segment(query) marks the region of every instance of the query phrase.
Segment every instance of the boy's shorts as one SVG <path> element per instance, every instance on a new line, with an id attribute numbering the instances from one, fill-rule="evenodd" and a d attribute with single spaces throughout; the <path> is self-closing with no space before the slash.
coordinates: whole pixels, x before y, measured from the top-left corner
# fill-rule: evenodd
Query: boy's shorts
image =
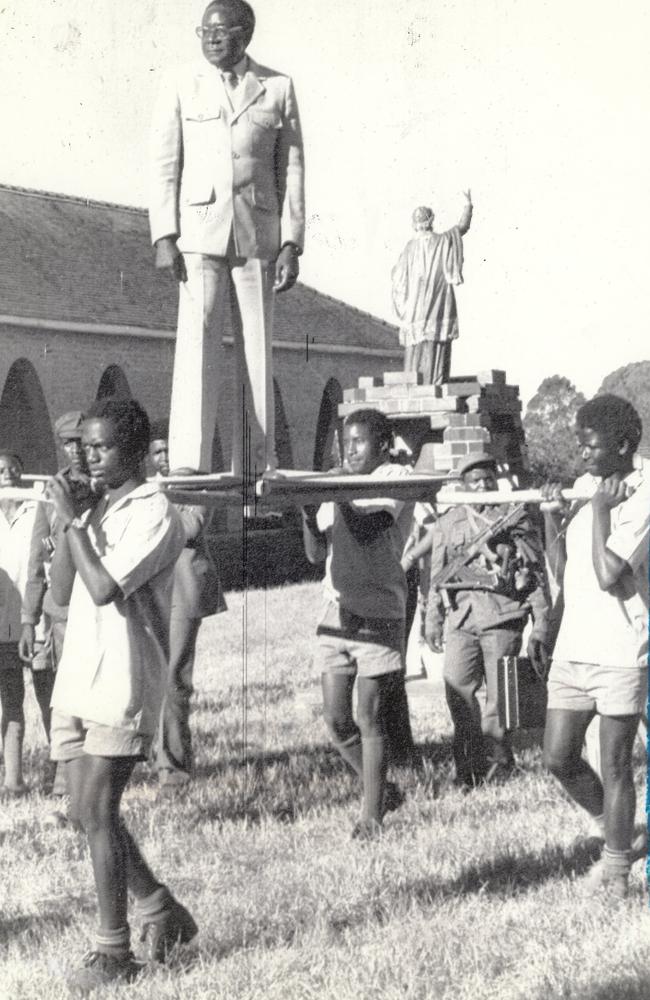
<path id="1" fill-rule="evenodd" d="M 315 664 L 320 673 L 366 677 L 373 677 L 404 670 L 405 625 L 403 619 L 369 619 L 354 615 L 333 602 L 327 602 L 317 629 L 317 643 L 314 658 Z"/>
<path id="2" fill-rule="evenodd" d="M 125 757 L 145 760 L 149 757 L 153 737 L 130 730 L 111 727 L 53 711 L 51 722 L 51 759 L 57 761 L 69 761 L 88 755 L 103 757 Z"/>
<path id="3" fill-rule="evenodd" d="M 578 711 L 593 711 L 606 716 L 626 716 L 639 714 L 645 711 L 647 696 L 647 667 L 630 668 L 614 667 L 576 661 L 553 660 L 548 678 L 548 709 L 560 709 Z"/>

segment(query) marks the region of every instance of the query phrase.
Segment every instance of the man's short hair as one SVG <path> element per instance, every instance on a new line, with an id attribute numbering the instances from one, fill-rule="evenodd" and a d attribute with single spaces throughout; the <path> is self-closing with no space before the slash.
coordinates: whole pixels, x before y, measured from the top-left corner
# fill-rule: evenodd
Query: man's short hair
<path id="1" fill-rule="evenodd" d="M 643 431 L 641 418 L 632 404 L 622 397 L 609 393 L 605 393 L 595 397 L 581 406 L 576 415 L 576 423 L 578 428 L 589 428 L 601 434 L 609 440 L 618 444 L 624 440 L 628 442 L 632 454 L 636 451 L 642 436 Z"/>
<path id="2" fill-rule="evenodd" d="M 122 455 L 141 458 L 146 455 L 150 440 L 150 425 L 148 415 L 141 405 L 136 400 L 111 397 L 105 397 L 98 400 L 91 406 L 86 415 L 86 420 L 93 419 L 110 420 L 113 424 L 116 442 Z"/>
<path id="3" fill-rule="evenodd" d="M 206 11 L 215 7 L 221 8 L 227 10 L 232 16 L 235 23 L 244 28 L 250 38 L 253 35 L 255 27 L 255 15 L 252 7 L 244 0 L 212 0 L 206 7 Z"/>
<path id="4" fill-rule="evenodd" d="M 351 413 L 346 416 L 344 422 L 344 426 L 349 426 L 353 424 L 365 426 L 373 439 L 380 445 L 386 444 L 389 448 L 392 442 L 392 428 L 389 420 L 384 414 L 377 410 L 370 408 L 362 408 Z"/>

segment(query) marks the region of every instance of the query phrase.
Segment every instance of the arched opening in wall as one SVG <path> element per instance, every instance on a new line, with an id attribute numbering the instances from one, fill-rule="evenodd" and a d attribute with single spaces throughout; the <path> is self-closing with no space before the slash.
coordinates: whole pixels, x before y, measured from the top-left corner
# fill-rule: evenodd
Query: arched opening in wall
<path id="1" fill-rule="evenodd" d="M 31 362 L 21 357 L 10 367 L 0 399 L 0 446 L 21 455 L 27 472 L 36 473 L 54 473 L 57 468 L 56 450 L 49 412 L 39 378 Z"/>
<path id="2" fill-rule="evenodd" d="M 273 379 L 274 389 L 275 421 L 275 444 L 279 469 L 294 469 L 294 463 L 289 428 L 283 403 L 281 391 L 276 379 Z"/>
<path id="3" fill-rule="evenodd" d="M 334 378 L 330 378 L 324 389 L 317 421 L 313 465 L 314 469 L 325 471 L 340 464 L 341 430 L 342 422 L 338 415 L 338 406 L 343 400 L 343 393 L 339 382 Z"/>
<path id="4" fill-rule="evenodd" d="M 132 395 L 128 381 L 121 367 L 115 364 L 111 364 L 105 370 L 100 380 L 96 396 L 97 400 L 107 397 L 114 397 L 118 399 L 131 399 Z"/>

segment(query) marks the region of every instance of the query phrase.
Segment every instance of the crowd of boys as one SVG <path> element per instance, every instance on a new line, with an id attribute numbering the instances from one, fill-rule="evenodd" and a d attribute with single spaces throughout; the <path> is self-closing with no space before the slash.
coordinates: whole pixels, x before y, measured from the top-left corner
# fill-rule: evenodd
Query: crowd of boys
<path id="1" fill-rule="evenodd" d="M 86 831 L 95 879 L 100 923 L 94 947 L 69 982 L 83 991 L 110 980 L 132 980 L 142 969 L 131 953 L 126 897 L 131 893 L 149 960 L 164 961 L 172 946 L 191 940 L 198 930 L 193 917 L 151 871 L 120 816 L 120 800 L 136 763 L 154 754 L 162 785 L 185 784 L 193 775 L 189 715 L 194 647 L 201 618 L 224 608 L 216 571 L 202 542 L 205 511 L 176 509 L 143 470 L 146 456 L 157 475 L 169 474 L 165 430 L 153 429 L 138 402 L 103 399 L 87 412 L 66 414 L 55 424 L 67 465 L 47 483 L 50 505 L 10 499 L 0 501 L 3 608 L 0 677 L 6 794 L 24 793 L 21 764 L 23 721 L 23 664 L 30 665 L 53 760 L 63 764 L 70 801 L 68 821 Z M 618 397 L 603 394 L 581 408 L 577 416 L 578 441 L 586 472 L 576 484 L 588 499 L 567 505 L 555 483 L 546 487 L 546 551 L 562 584 L 561 622 L 554 652 L 540 530 L 524 507 L 489 510 L 479 503 L 437 512 L 416 552 L 430 551 L 430 576 L 424 631 L 431 648 L 445 652 L 444 678 L 454 728 L 453 751 L 457 783 L 466 791 L 510 774 L 515 760 L 496 713 L 496 664 L 500 655 L 519 652 L 526 619 L 533 617 L 527 652 L 542 673 L 550 667 L 544 756 L 548 767 L 601 831 L 605 849 L 590 881 L 618 898 L 626 894 L 631 863 L 646 847 L 633 842 L 635 802 L 631 749 L 647 695 L 648 543 L 650 511 L 650 477 L 637 452 L 642 427 L 634 407 Z M 413 504 L 389 497 L 327 504 L 303 510 L 304 541 L 309 560 L 325 562 L 325 604 L 316 630 L 315 669 L 321 674 L 325 721 L 335 747 L 359 777 L 364 800 L 351 836 L 369 841 L 381 834 L 384 815 L 402 805 L 403 793 L 386 776 L 391 757 L 387 721 L 404 669 L 407 588 L 405 546 L 412 524 Z M 387 480 L 408 475 L 408 469 L 390 462 L 391 428 L 383 414 L 367 408 L 348 415 L 343 426 L 343 470 Z M 497 487 L 494 459 L 480 454 L 460 468 L 464 488 L 477 493 Z M 600 719 L 600 774 L 582 756 L 585 731 L 596 714 Z M 18 486 L 22 469 L 18 456 L 0 450 L 0 483 Z M 483 683 L 487 694 L 482 714 L 476 695 Z M 355 681 L 359 692 L 355 719 L 352 696 Z"/>

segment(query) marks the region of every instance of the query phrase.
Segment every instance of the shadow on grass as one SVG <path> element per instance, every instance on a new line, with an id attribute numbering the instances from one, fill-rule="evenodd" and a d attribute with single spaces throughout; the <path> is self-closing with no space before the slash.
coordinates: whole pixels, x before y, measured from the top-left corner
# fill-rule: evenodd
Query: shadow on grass
<path id="1" fill-rule="evenodd" d="M 70 907 L 72 912 L 62 913 L 60 908 L 47 909 L 40 913 L 27 916 L 8 917 L 0 915 L 0 946 L 5 945 L 13 938 L 33 935 L 40 940 L 45 932 L 53 930 L 62 931 L 79 921 L 80 914 L 96 913 L 96 902 L 83 897 L 67 899 L 65 904 Z"/>
<path id="2" fill-rule="evenodd" d="M 635 980 L 623 981 L 619 978 L 613 979 L 608 983 L 595 985 L 586 992 L 582 993 L 581 1000 L 646 1000 L 650 995 L 650 976 L 646 975 Z"/>
<path id="3" fill-rule="evenodd" d="M 546 849 L 540 854 L 527 853 L 519 855 L 507 854 L 465 869 L 452 882 L 435 879 L 422 879 L 406 883 L 387 901 L 383 898 L 361 900 L 345 913 L 333 914 L 328 922 L 333 932 L 340 933 L 372 921 L 382 924 L 393 918 L 396 904 L 401 900 L 406 906 L 414 900 L 423 905 L 433 907 L 442 900 L 474 894 L 501 897 L 515 896 L 549 880 L 564 876 L 580 876 L 590 868 L 597 856 L 595 849 L 588 844 L 572 848 L 568 853 L 560 847 Z"/>
<path id="4" fill-rule="evenodd" d="M 218 733 L 206 734 L 201 744 L 204 755 L 216 750 L 215 759 L 197 764 L 194 782 L 176 789 L 172 800 L 180 805 L 179 814 L 184 825 L 244 820 L 251 825 L 270 820 L 291 823 L 315 811 L 326 810 L 359 802 L 361 797 L 360 783 L 355 775 L 330 745 L 299 745 L 286 750 L 268 751 L 240 741 L 228 741 L 226 755 L 224 751 L 223 739 Z M 152 768 L 140 767 L 132 780 L 132 786 L 154 786 L 157 780 Z M 447 757 L 447 749 L 430 743 L 427 747 L 427 760 L 439 763 Z M 411 783 L 400 770 L 399 783 L 407 786 Z M 421 776 L 415 781 L 423 781 L 426 777 Z"/>

